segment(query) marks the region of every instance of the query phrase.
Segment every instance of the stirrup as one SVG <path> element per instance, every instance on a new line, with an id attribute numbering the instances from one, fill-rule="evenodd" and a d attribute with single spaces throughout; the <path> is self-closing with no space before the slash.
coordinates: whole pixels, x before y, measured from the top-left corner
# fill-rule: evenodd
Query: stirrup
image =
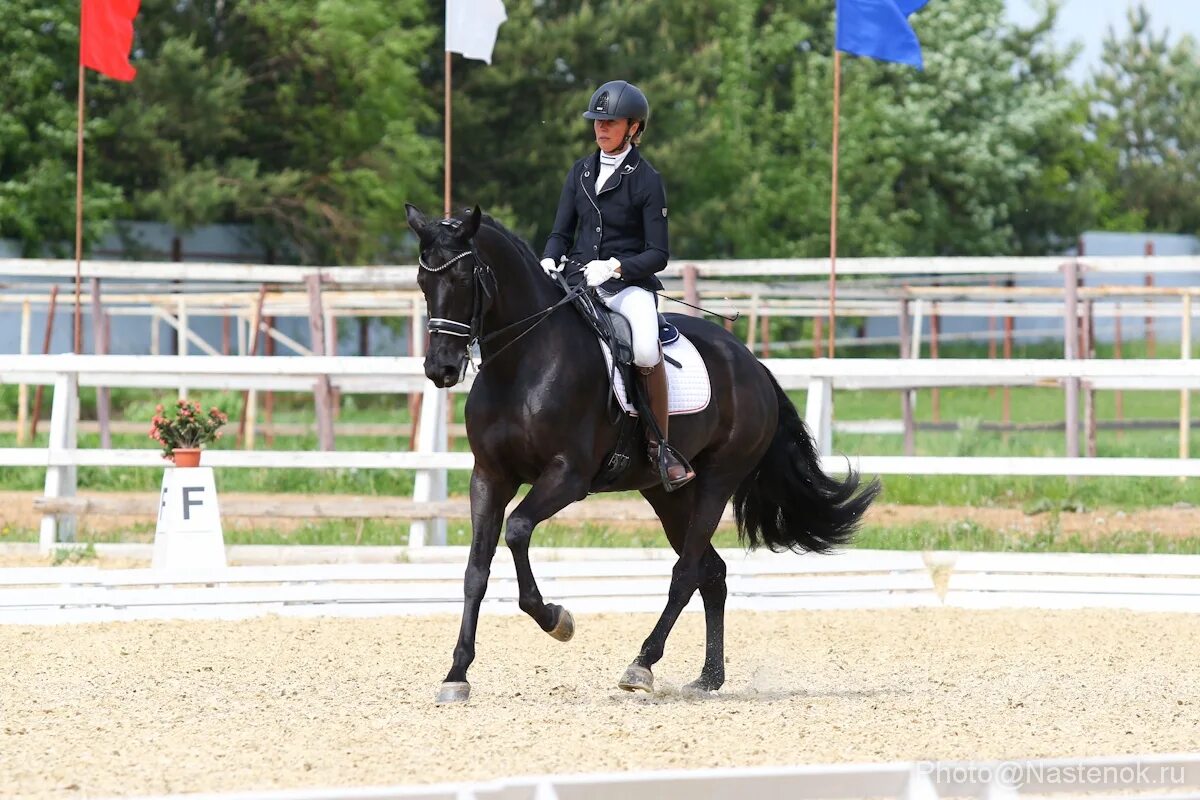
<path id="1" fill-rule="evenodd" d="M 657 462 L 660 480 L 665 491 L 672 492 L 684 486 L 696 477 L 695 471 L 684 457 L 671 445 L 667 441 L 649 443 L 648 449 L 651 460 Z M 682 477 L 672 480 L 669 476 L 669 458 L 673 458 L 678 465 L 684 469 L 685 473 Z"/>

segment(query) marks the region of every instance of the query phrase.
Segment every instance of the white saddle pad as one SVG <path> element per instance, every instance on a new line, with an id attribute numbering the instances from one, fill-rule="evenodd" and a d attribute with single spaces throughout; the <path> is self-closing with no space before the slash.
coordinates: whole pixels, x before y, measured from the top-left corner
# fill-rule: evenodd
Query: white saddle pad
<path id="1" fill-rule="evenodd" d="M 695 346 L 681 333 L 676 341 L 664 347 L 664 354 L 680 363 L 681 368 L 666 362 L 669 398 L 669 415 L 698 413 L 708 407 L 711 396 L 711 385 L 705 364 Z M 613 387 L 615 395 L 620 405 L 626 413 L 637 416 L 636 410 L 629 405 L 622 376 L 618 371 L 614 377 Z M 612 373 L 613 365 L 611 353 L 607 345 L 601 341 L 607 369 Z"/>

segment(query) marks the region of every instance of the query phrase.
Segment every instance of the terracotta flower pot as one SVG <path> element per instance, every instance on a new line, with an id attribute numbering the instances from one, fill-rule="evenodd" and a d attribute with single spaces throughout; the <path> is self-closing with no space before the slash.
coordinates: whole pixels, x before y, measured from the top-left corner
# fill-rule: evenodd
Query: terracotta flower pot
<path id="1" fill-rule="evenodd" d="M 189 468 L 198 467 L 200 462 L 201 448 L 176 448 L 172 450 L 172 458 L 176 467 L 185 468 Z"/>

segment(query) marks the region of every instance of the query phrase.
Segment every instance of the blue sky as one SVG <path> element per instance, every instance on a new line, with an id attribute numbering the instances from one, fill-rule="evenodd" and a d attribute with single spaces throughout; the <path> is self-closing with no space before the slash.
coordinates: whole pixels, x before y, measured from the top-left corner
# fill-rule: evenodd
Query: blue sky
<path id="1" fill-rule="evenodd" d="M 1110 26 L 1115 27 L 1119 35 L 1128 30 L 1125 13 L 1134 0 L 1065 0 L 1059 19 L 1059 39 L 1065 43 L 1076 39 L 1085 45 L 1085 51 L 1074 66 L 1073 73 L 1076 78 L 1083 78 L 1099 60 L 1102 42 Z M 1200 0 L 1145 0 L 1152 24 L 1158 30 L 1169 29 L 1173 40 L 1188 32 L 1200 40 Z M 1030 0 L 1006 0 L 1011 18 L 1022 23 L 1033 19 Z"/>

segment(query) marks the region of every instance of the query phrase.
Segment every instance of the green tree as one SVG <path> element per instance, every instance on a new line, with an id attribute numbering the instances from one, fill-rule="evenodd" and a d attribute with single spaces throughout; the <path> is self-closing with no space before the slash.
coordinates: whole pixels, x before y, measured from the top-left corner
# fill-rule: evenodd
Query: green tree
<path id="1" fill-rule="evenodd" d="M 418 128 L 434 119 L 430 96 L 417 80 L 417 64 L 434 33 L 419 0 L 364 0 L 352 3 L 329 0 L 209 0 L 147 7 L 137 21 L 139 74 L 130 97 L 109 97 L 105 161 L 109 179 L 126 188 L 132 215 L 166 221 L 183 230 L 210 222 L 249 222 L 278 259 L 318 263 L 363 263 L 387 257 L 402 226 L 405 198 L 429 199 L 437 173 L 439 146 Z"/>
<path id="2" fill-rule="evenodd" d="M 1200 49 L 1194 39 L 1186 35 L 1173 44 L 1166 33 L 1155 34 L 1146 6 L 1142 3 L 1128 12 L 1130 32 L 1120 39 L 1111 27 L 1104 43 L 1102 65 L 1092 76 L 1096 99 L 1091 120 L 1096 140 L 1116 156 L 1112 179 L 1117 201 L 1107 220 L 1107 228 L 1138 228 L 1177 233 L 1200 233 Z"/>
<path id="3" fill-rule="evenodd" d="M 78 3 L 73 0 L 0 0 L 0 54 L 0 142 L 0 238 L 17 239 L 25 256 L 70 255 L 74 241 L 78 70 Z M 119 187 L 98 177 L 99 165 L 95 159 L 85 161 L 85 242 L 95 242 L 119 207 L 121 193 Z M 89 117 L 84 134 L 90 142 L 104 127 L 104 120 Z M 88 74 L 89 90 L 105 79 Z"/>
<path id="4" fill-rule="evenodd" d="M 502 209 L 538 248 L 548 230 L 563 175 L 571 162 L 590 148 L 589 127 L 577 117 L 592 89 L 605 80 L 624 76 L 647 90 L 653 110 L 643 152 L 665 174 L 672 213 L 672 251 L 686 257 L 818 256 L 828 253 L 833 29 L 832 3 L 821 0 L 777 4 L 766 0 L 717 0 L 713 2 L 602 0 L 585 4 L 515 0 L 508 3 L 509 22 L 501 28 L 493 65 L 459 61 L 455 89 L 455 183 L 458 200 Z M 1074 52 L 1056 50 L 1050 37 L 1058 6 L 1048 2 L 1038 23 L 1020 28 L 1006 22 L 1002 0 L 947 0 L 928 6 L 914 18 L 926 52 L 926 72 L 864 59 L 844 58 L 841 153 L 840 250 L 849 255 L 1042 253 L 1059 247 L 1093 221 L 1101 204 L 1104 150 L 1085 139 L 1086 96 L 1066 78 Z"/>

